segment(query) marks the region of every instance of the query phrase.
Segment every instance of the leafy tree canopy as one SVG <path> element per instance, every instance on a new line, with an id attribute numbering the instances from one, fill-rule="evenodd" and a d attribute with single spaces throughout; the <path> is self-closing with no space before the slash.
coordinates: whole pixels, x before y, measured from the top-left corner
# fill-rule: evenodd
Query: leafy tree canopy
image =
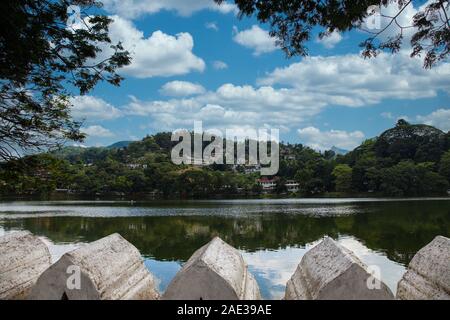
<path id="1" fill-rule="evenodd" d="M 450 4 L 449 0 L 433 0 L 415 14 L 410 25 L 401 25 L 397 19 L 408 6 L 412 5 L 412 0 L 311 0 L 234 0 L 240 11 L 240 16 L 255 16 L 262 23 L 268 23 L 271 28 L 270 34 L 277 38 L 277 44 L 284 50 L 288 57 L 295 55 L 307 56 L 308 50 L 305 44 L 310 38 L 315 27 L 324 28 L 319 37 L 327 36 L 334 31 L 345 32 L 357 28 L 368 32 L 368 38 L 359 45 L 363 48 L 363 56 L 368 57 L 376 56 L 380 51 L 385 50 L 395 53 L 399 51 L 404 41 L 404 32 L 413 27 L 415 31 L 410 41 L 412 57 L 425 54 L 424 67 L 429 68 L 439 61 L 447 57 L 450 51 L 450 22 L 448 14 Z M 396 2 L 398 9 L 394 16 L 382 16 L 390 21 L 379 30 L 365 30 L 363 23 L 367 17 L 374 12 L 369 9 L 388 5 Z M 391 36 L 385 34 L 390 26 L 398 26 L 399 31 L 397 35 Z M 220 4 L 225 0 L 214 0 Z"/>
<path id="2" fill-rule="evenodd" d="M 235 168 L 231 165 L 213 165 L 209 166 L 175 165 L 170 160 L 171 140 L 168 131 L 145 137 L 140 141 L 132 142 L 122 147 L 89 148 L 67 147 L 51 153 L 38 154 L 11 161 L 0 163 L 0 196 L 47 196 L 57 189 L 74 195 L 91 196 L 97 195 L 110 196 L 137 195 L 140 199 L 147 194 L 173 198 L 226 196 L 257 196 L 263 191 L 258 182 L 259 172 L 247 172 L 241 167 Z M 450 184 L 450 133 L 445 133 L 431 126 L 410 124 L 403 120 L 393 128 L 385 131 L 378 137 L 368 140 L 348 154 L 330 156 L 329 152 L 318 152 L 300 144 L 280 144 L 280 169 L 277 175 L 277 184 L 273 193 L 286 194 L 285 182 L 293 180 L 299 183 L 299 193 L 303 196 L 315 196 L 336 191 L 342 195 L 371 193 L 375 195 L 396 196 L 422 196 L 446 194 Z"/>
<path id="3" fill-rule="evenodd" d="M 336 191 L 345 192 L 347 192 L 351 190 L 352 180 L 352 168 L 346 164 L 339 164 L 334 168 L 332 173 L 333 175 L 336 179 Z"/>
<path id="4" fill-rule="evenodd" d="M 0 1 L 0 11 L 6 14 L 0 21 L 0 161 L 17 157 L 30 150 L 39 150 L 54 146 L 66 139 L 80 141 L 85 137 L 79 130 L 81 124 L 71 118 L 69 98 L 72 93 L 68 88 L 74 88 L 82 94 L 88 93 L 99 81 L 105 81 L 118 86 L 122 78 L 116 73 L 117 69 L 130 63 L 129 53 L 124 50 L 120 43 L 112 43 L 108 35 L 108 29 L 111 19 L 101 14 L 88 15 L 101 5 L 94 0 L 77 0 L 69 2 L 62 0 L 19 0 L 17 1 Z M 80 16 L 76 15 L 75 24 L 70 24 L 68 20 L 70 14 L 69 5 L 76 5 L 80 10 Z M 106 49 L 112 53 L 100 59 L 101 53 Z"/>

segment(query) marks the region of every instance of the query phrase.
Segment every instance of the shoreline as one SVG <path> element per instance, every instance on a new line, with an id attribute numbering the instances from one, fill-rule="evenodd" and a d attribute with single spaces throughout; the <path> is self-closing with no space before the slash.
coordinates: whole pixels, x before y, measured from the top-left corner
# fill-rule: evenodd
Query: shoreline
<path id="1" fill-rule="evenodd" d="M 241 201 L 262 202 L 278 201 L 282 200 L 303 203 L 314 203 L 315 200 L 321 203 L 329 199 L 332 202 L 360 202 L 383 201 L 405 201 L 438 200 L 450 200 L 450 195 L 402 197 L 391 197 L 379 195 L 367 194 L 349 194 L 337 196 L 336 195 L 324 194 L 325 195 L 309 196 L 270 196 L 248 197 L 237 196 L 207 197 L 171 197 L 167 198 L 163 197 L 151 197 L 143 195 L 137 195 L 115 196 L 110 195 L 98 196 L 83 196 L 79 195 L 67 196 L 52 196 L 48 197 L 28 196 L 0 196 L 0 202 L 35 202 L 39 201 L 48 202 L 93 202 L 97 203 L 106 202 L 142 203 L 165 202 L 181 203 L 186 202 L 218 202 L 225 201 L 237 202 Z"/>

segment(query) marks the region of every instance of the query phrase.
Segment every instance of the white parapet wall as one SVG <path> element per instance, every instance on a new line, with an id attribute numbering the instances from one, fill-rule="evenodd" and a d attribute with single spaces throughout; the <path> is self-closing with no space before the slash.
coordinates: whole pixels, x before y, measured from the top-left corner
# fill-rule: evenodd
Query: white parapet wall
<path id="1" fill-rule="evenodd" d="M 291 278 L 287 283 L 285 294 L 285 300 L 392 300 L 394 297 L 391 291 L 381 280 L 374 278 L 365 265 L 350 251 L 337 243 L 329 237 L 325 237 L 323 241 L 309 251 L 304 255 L 295 272 Z"/>
<path id="2" fill-rule="evenodd" d="M 20 231 L 11 233 L 0 237 L 0 299 L 26 299 L 32 287 L 35 283 L 40 275 L 51 265 L 51 256 L 47 247 L 39 238 L 26 231 Z"/>
<path id="3" fill-rule="evenodd" d="M 249 271 L 245 262 L 239 251 L 226 243 L 218 237 L 216 237 L 207 244 L 196 251 L 184 265 L 169 285 L 162 298 L 166 300 L 179 300 L 183 299 L 190 300 L 257 300 L 261 299 L 259 288 L 255 280 Z"/>
<path id="4" fill-rule="evenodd" d="M 397 292 L 397 298 L 405 300 L 450 300 L 450 239 L 442 236 L 436 236 L 434 240 L 417 252 L 409 264 L 407 271 L 403 276 L 398 285 Z"/>
<path id="5" fill-rule="evenodd" d="M 137 249 L 117 233 L 115 233 L 65 254 L 40 276 L 30 295 L 30 299 L 39 299 L 58 300 L 62 299 L 77 300 L 93 300 L 144 299 L 149 300 L 158 299 L 159 295 L 155 288 L 154 278 L 145 266 Z"/>

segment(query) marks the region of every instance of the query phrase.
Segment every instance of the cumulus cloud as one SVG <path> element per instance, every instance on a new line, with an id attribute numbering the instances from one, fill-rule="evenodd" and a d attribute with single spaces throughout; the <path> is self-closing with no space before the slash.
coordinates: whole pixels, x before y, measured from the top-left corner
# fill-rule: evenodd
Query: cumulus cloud
<path id="1" fill-rule="evenodd" d="M 188 0 L 190 1 L 182 0 L 102 0 L 105 9 L 110 12 L 120 15 L 127 18 L 136 18 L 146 14 L 154 14 L 164 10 L 169 11 L 173 11 L 182 16 L 189 16 L 195 12 L 203 10 L 210 10 L 226 14 L 227 13 L 238 13 L 237 7 L 229 2 L 225 2 L 220 5 L 218 5 L 211 0 Z"/>
<path id="2" fill-rule="evenodd" d="M 100 138 L 113 137 L 114 135 L 110 130 L 103 127 L 99 125 L 93 125 L 85 128 L 81 128 L 81 131 L 91 137 L 98 137 Z"/>
<path id="3" fill-rule="evenodd" d="M 426 124 L 431 125 L 440 129 L 446 132 L 450 131 L 450 109 L 445 109 L 441 108 L 427 115 L 418 115 L 416 118 L 417 122 Z"/>
<path id="4" fill-rule="evenodd" d="M 150 125 L 158 126 L 163 125 L 172 128 L 192 126 L 193 120 L 202 120 L 210 126 L 219 128 L 248 125 L 261 127 L 265 125 L 287 129 L 295 123 L 300 123 L 318 113 L 324 105 L 310 97 L 296 94 L 293 90 L 285 89 L 276 89 L 269 87 L 238 86 L 231 84 L 224 84 L 214 91 L 209 91 L 193 97 L 177 99 L 144 101 L 134 98 L 123 108 L 128 115 L 145 116 L 149 118 Z"/>
<path id="5" fill-rule="evenodd" d="M 122 74 L 139 78 L 148 78 L 158 76 L 166 77 L 170 76 L 186 74 L 192 71 L 203 71 L 205 67 L 204 61 L 193 54 L 194 41 L 192 37 L 189 33 L 183 32 L 174 36 L 166 34 L 159 30 L 152 33 L 149 37 L 145 37 L 143 32 L 135 27 L 131 21 L 122 18 L 118 16 L 112 16 L 113 21 L 109 28 L 110 37 L 113 43 L 122 42 L 123 47 L 130 52 L 132 60 L 130 65 L 126 66 L 120 70 Z M 103 56 L 111 53 L 111 49 L 104 48 Z"/>
<path id="6" fill-rule="evenodd" d="M 303 143 L 317 150 L 327 150 L 334 146 L 348 150 L 351 150 L 360 144 L 363 140 L 365 136 L 363 132 L 359 131 L 347 132 L 348 131 L 338 130 L 322 131 L 315 127 L 311 126 L 302 129 L 298 129 L 298 133 Z"/>
<path id="7" fill-rule="evenodd" d="M 428 3 L 415 7 L 413 3 L 410 4 L 399 13 L 398 1 L 392 1 L 386 6 L 381 6 L 380 8 L 379 15 L 375 16 L 373 15 L 366 18 L 361 27 L 364 30 L 371 32 L 382 30 L 385 30 L 377 37 L 381 40 L 384 41 L 396 36 L 401 32 L 404 39 L 403 43 L 405 46 L 409 46 L 411 36 L 418 30 L 410 27 L 413 25 L 413 17 L 419 10 L 423 10 Z M 396 23 L 392 23 L 392 17 L 397 16 Z M 408 28 L 401 30 L 400 26 Z"/>
<path id="8" fill-rule="evenodd" d="M 357 107 L 378 103 L 384 99 L 411 99 L 428 98 L 436 96 L 439 90 L 443 90 L 450 94 L 450 63 L 443 63 L 437 67 L 430 70 L 423 69 L 420 59 L 410 58 L 407 54 L 401 53 L 394 55 L 382 53 L 375 59 L 364 59 L 358 54 L 352 54 L 324 57 L 320 56 L 308 57 L 299 62 L 283 68 L 278 68 L 257 81 L 261 85 L 282 85 L 294 88 L 296 92 L 315 96 L 320 102 L 323 98 L 329 104 Z"/>
<path id="9" fill-rule="evenodd" d="M 247 29 L 242 31 L 238 31 L 237 28 L 234 28 L 235 36 L 234 34 L 233 40 L 237 43 L 243 46 L 254 50 L 253 53 L 256 56 L 276 50 L 275 39 L 269 35 L 269 33 L 261 28 L 257 25 L 253 25 L 250 29 Z"/>
<path id="10" fill-rule="evenodd" d="M 400 55 L 394 56 L 381 54 L 377 59 L 365 60 L 356 54 L 352 55 L 325 57 L 312 57 L 284 68 L 278 68 L 259 81 L 260 86 L 224 84 L 213 91 L 207 91 L 192 97 L 173 98 L 165 100 L 156 100 L 144 101 L 134 98 L 122 108 L 127 115 L 144 116 L 149 117 L 149 125 L 157 126 L 164 125 L 171 128 L 190 127 L 194 120 L 202 120 L 212 126 L 221 127 L 250 125 L 259 127 L 265 125 L 290 129 L 300 126 L 309 121 L 326 107 L 334 106 L 361 107 L 378 103 L 386 99 L 413 99 L 436 96 L 438 91 L 450 89 L 449 64 L 443 64 L 438 68 L 426 70 L 414 59 Z M 347 147 L 335 142 L 336 146 Z M 324 146 L 323 142 L 318 145 Z"/>
<path id="11" fill-rule="evenodd" d="M 221 70 L 229 68 L 228 67 L 228 66 L 225 62 L 218 60 L 214 61 L 213 62 L 213 68 L 217 70 Z"/>
<path id="12" fill-rule="evenodd" d="M 160 93 L 167 96 L 173 96 L 180 97 L 200 94 L 205 92 L 205 88 L 199 84 L 185 81 L 172 81 L 163 85 L 161 89 L 160 88 Z"/>
<path id="13" fill-rule="evenodd" d="M 343 38 L 339 32 L 335 31 L 329 35 L 325 37 L 321 38 L 323 39 L 318 38 L 316 41 L 324 46 L 325 48 L 330 49 L 334 48 L 336 44 L 340 42 Z"/>
<path id="14" fill-rule="evenodd" d="M 76 119 L 82 119 L 87 121 L 96 120 L 109 120 L 118 118 L 123 114 L 120 110 L 100 98 L 92 96 L 76 96 L 71 98 L 70 102 L 72 106 L 71 111 L 72 116 Z"/>
<path id="15" fill-rule="evenodd" d="M 429 70 L 423 69 L 420 61 L 401 54 L 395 56 L 384 54 L 375 59 L 363 59 L 357 53 L 340 56 L 306 58 L 285 68 L 277 68 L 258 81 L 257 86 L 226 83 L 211 91 L 205 91 L 194 96 L 174 96 L 166 99 L 150 100 L 141 100 L 133 97 L 130 102 L 120 108 L 125 115 L 147 117 L 149 129 L 164 126 L 171 129 L 192 127 L 193 120 L 201 120 L 209 126 L 220 128 L 236 126 L 243 127 L 249 125 L 255 127 L 267 126 L 282 128 L 287 131 L 304 126 L 325 108 L 339 105 L 349 107 L 366 107 L 388 99 L 414 99 L 434 97 L 440 91 L 450 92 L 450 64 L 444 62 L 437 68 Z M 329 146 L 335 145 L 339 147 L 348 148 L 344 142 L 334 141 Z M 338 137 L 342 136 L 339 131 L 331 131 L 330 135 Z M 348 137 L 356 139 L 359 135 L 350 132 Z M 316 143 L 318 147 L 328 146 L 324 142 Z"/>
<path id="16" fill-rule="evenodd" d="M 218 22 L 213 21 L 215 22 L 206 22 L 205 25 L 206 28 L 211 30 L 218 31 L 219 29 L 217 23 Z"/>

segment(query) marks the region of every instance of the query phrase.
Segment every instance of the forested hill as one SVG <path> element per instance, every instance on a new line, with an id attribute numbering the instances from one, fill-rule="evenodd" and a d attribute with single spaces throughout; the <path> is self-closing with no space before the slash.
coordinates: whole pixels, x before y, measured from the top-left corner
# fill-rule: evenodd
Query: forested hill
<path id="1" fill-rule="evenodd" d="M 412 125 L 404 120 L 399 120 L 395 127 L 384 132 L 378 137 L 367 141 L 343 157 L 340 162 L 349 166 L 352 170 L 352 181 L 351 188 L 355 190 L 380 192 L 387 195 L 410 196 L 417 196 L 436 193 L 447 188 L 450 180 L 450 134 L 428 125 Z"/>
<path id="2" fill-rule="evenodd" d="M 0 195 L 48 195 L 55 191 L 87 195 L 152 193 L 162 197 L 205 197 L 215 195 L 259 195 L 262 190 L 258 182 L 259 174 L 242 166 L 216 165 L 200 167 L 173 164 L 170 159 L 170 150 L 175 143 L 170 140 L 171 134 L 167 132 L 148 136 L 141 141 L 133 142 L 126 141 L 104 148 L 67 147 L 55 152 L 29 156 L 22 159 L 0 164 Z M 280 168 L 275 193 L 286 194 L 285 181 L 296 180 L 300 185 L 299 196 L 338 195 L 370 194 L 388 196 L 413 196 L 446 195 L 449 188 L 450 176 L 450 134 L 426 125 L 412 125 L 401 119 L 395 127 L 384 132 L 378 137 L 367 140 L 354 150 L 343 155 L 330 150 L 320 153 L 300 144 L 280 144 Z"/>

